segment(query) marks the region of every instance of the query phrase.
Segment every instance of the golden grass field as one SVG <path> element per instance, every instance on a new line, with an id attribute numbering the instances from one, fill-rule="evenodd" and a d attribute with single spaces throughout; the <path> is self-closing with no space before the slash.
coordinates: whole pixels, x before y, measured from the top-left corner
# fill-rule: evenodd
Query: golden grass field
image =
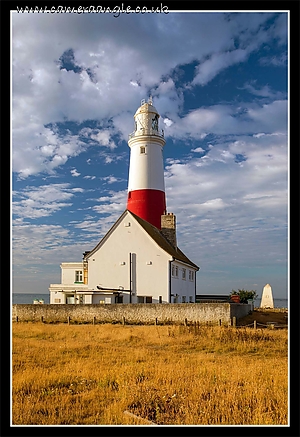
<path id="1" fill-rule="evenodd" d="M 288 425 L 288 329 L 262 329 L 209 326 L 192 327 L 178 326 L 139 326 L 102 324 L 96 325 L 79 325 L 31 323 L 13 323 L 12 334 L 12 389 L 12 425 L 147 425 L 151 422 L 161 425 Z"/>

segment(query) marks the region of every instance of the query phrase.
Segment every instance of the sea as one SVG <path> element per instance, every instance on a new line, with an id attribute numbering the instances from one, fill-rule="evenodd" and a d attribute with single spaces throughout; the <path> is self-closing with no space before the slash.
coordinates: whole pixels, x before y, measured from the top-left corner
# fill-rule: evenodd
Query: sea
<path id="1" fill-rule="evenodd" d="M 17 293 L 13 293 L 12 298 L 12 303 L 15 304 L 32 304 L 34 300 L 44 301 L 44 304 L 49 304 L 50 302 L 50 295 L 48 294 L 35 294 Z M 280 298 L 273 298 L 274 302 L 274 307 L 277 308 L 288 308 L 288 299 Z M 254 303 L 254 307 L 260 307 L 261 298 L 257 298 Z"/>

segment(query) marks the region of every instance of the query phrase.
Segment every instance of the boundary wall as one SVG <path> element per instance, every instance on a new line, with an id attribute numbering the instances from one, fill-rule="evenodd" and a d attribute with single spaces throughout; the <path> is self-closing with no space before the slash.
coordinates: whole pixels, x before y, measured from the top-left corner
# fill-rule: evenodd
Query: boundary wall
<path id="1" fill-rule="evenodd" d="M 199 322 L 200 323 L 219 323 L 220 319 L 223 324 L 230 323 L 233 317 L 237 319 L 245 316 L 251 312 L 251 304 L 225 303 L 181 303 L 179 304 L 99 304 L 95 305 L 65 304 L 14 304 L 12 307 L 12 321 L 43 321 L 47 323 L 62 322 L 93 323 L 91 322 L 104 323 L 150 324 L 156 323 L 160 324 L 169 323 Z"/>

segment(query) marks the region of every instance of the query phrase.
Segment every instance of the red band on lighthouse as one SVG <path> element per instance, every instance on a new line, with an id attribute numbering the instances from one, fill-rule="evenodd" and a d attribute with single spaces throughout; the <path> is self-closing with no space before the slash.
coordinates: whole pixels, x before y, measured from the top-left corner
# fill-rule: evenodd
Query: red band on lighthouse
<path id="1" fill-rule="evenodd" d="M 127 209 L 135 214 L 141 218 L 147 221 L 161 230 L 161 216 L 165 213 L 166 209 L 165 192 L 158 190 L 146 189 L 142 189 L 129 192 L 128 194 Z"/>

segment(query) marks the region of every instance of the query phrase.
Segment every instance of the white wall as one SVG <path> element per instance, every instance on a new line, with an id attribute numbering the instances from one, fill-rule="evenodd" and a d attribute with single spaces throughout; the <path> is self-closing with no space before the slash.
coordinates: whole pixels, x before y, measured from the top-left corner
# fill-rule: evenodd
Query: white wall
<path id="1" fill-rule="evenodd" d="M 128 186 L 128 191 L 131 191 L 141 189 L 155 189 L 163 191 L 165 190 L 164 181 L 163 157 L 161 144 L 155 142 L 150 140 L 146 141 L 141 139 L 138 143 L 134 144 L 131 148 L 129 177 Z M 145 153 L 141 154 L 140 149 L 141 145 L 145 147 Z"/>
<path id="2" fill-rule="evenodd" d="M 84 298 L 84 303 L 86 304 L 90 304 L 94 303 L 93 300 L 93 296 L 91 295 L 85 295 Z"/>
<path id="3" fill-rule="evenodd" d="M 121 285 L 124 289 L 130 289 L 130 251 L 133 258 L 132 290 L 136 291 L 137 295 L 153 296 L 153 303 L 157 302 L 160 295 L 165 303 L 168 299 L 169 279 L 169 260 L 172 258 L 158 246 L 140 226 L 133 217 L 127 213 L 106 241 L 102 244 L 101 248 L 88 258 L 88 285 L 89 289 L 96 290 L 97 285 L 106 288 L 114 288 L 118 289 Z M 133 303 L 137 300 L 132 295 Z"/>
<path id="4" fill-rule="evenodd" d="M 61 283 L 64 284 L 73 284 L 75 281 L 75 271 L 80 269 L 83 273 L 83 262 L 75 262 L 73 263 L 61 263 Z"/>
<path id="5" fill-rule="evenodd" d="M 55 291 L 51 292 L 50 293 L 50 304 L 65 304 L 65 297 L 64 293 L 58 292 L 60 291 L 54 292 Z"/>
<path id="6" fill-rule="evenodd" d="M 182 303 L 182 296 L 185 296 L 186 302 L 190 302 L 190 297 L 192 298 L 192 302 L 195 303 L 195 281 L 196 271 L 189 266 L 181 263 L 176 260 L 172 262 L 173 266 L 178 268 L 178 276 L 171 276 L 171 294 L 178 295 L 177 303 Z M 189 270 L 194 271 L 194 278 L 192 282 L 189 278 Z M 183 269 L 186 269 L 185 275 L 185 279 L 183 279 Z M 172 295 L 172 299 L 170 303 L 174 303 L 174 298 Z"/>

